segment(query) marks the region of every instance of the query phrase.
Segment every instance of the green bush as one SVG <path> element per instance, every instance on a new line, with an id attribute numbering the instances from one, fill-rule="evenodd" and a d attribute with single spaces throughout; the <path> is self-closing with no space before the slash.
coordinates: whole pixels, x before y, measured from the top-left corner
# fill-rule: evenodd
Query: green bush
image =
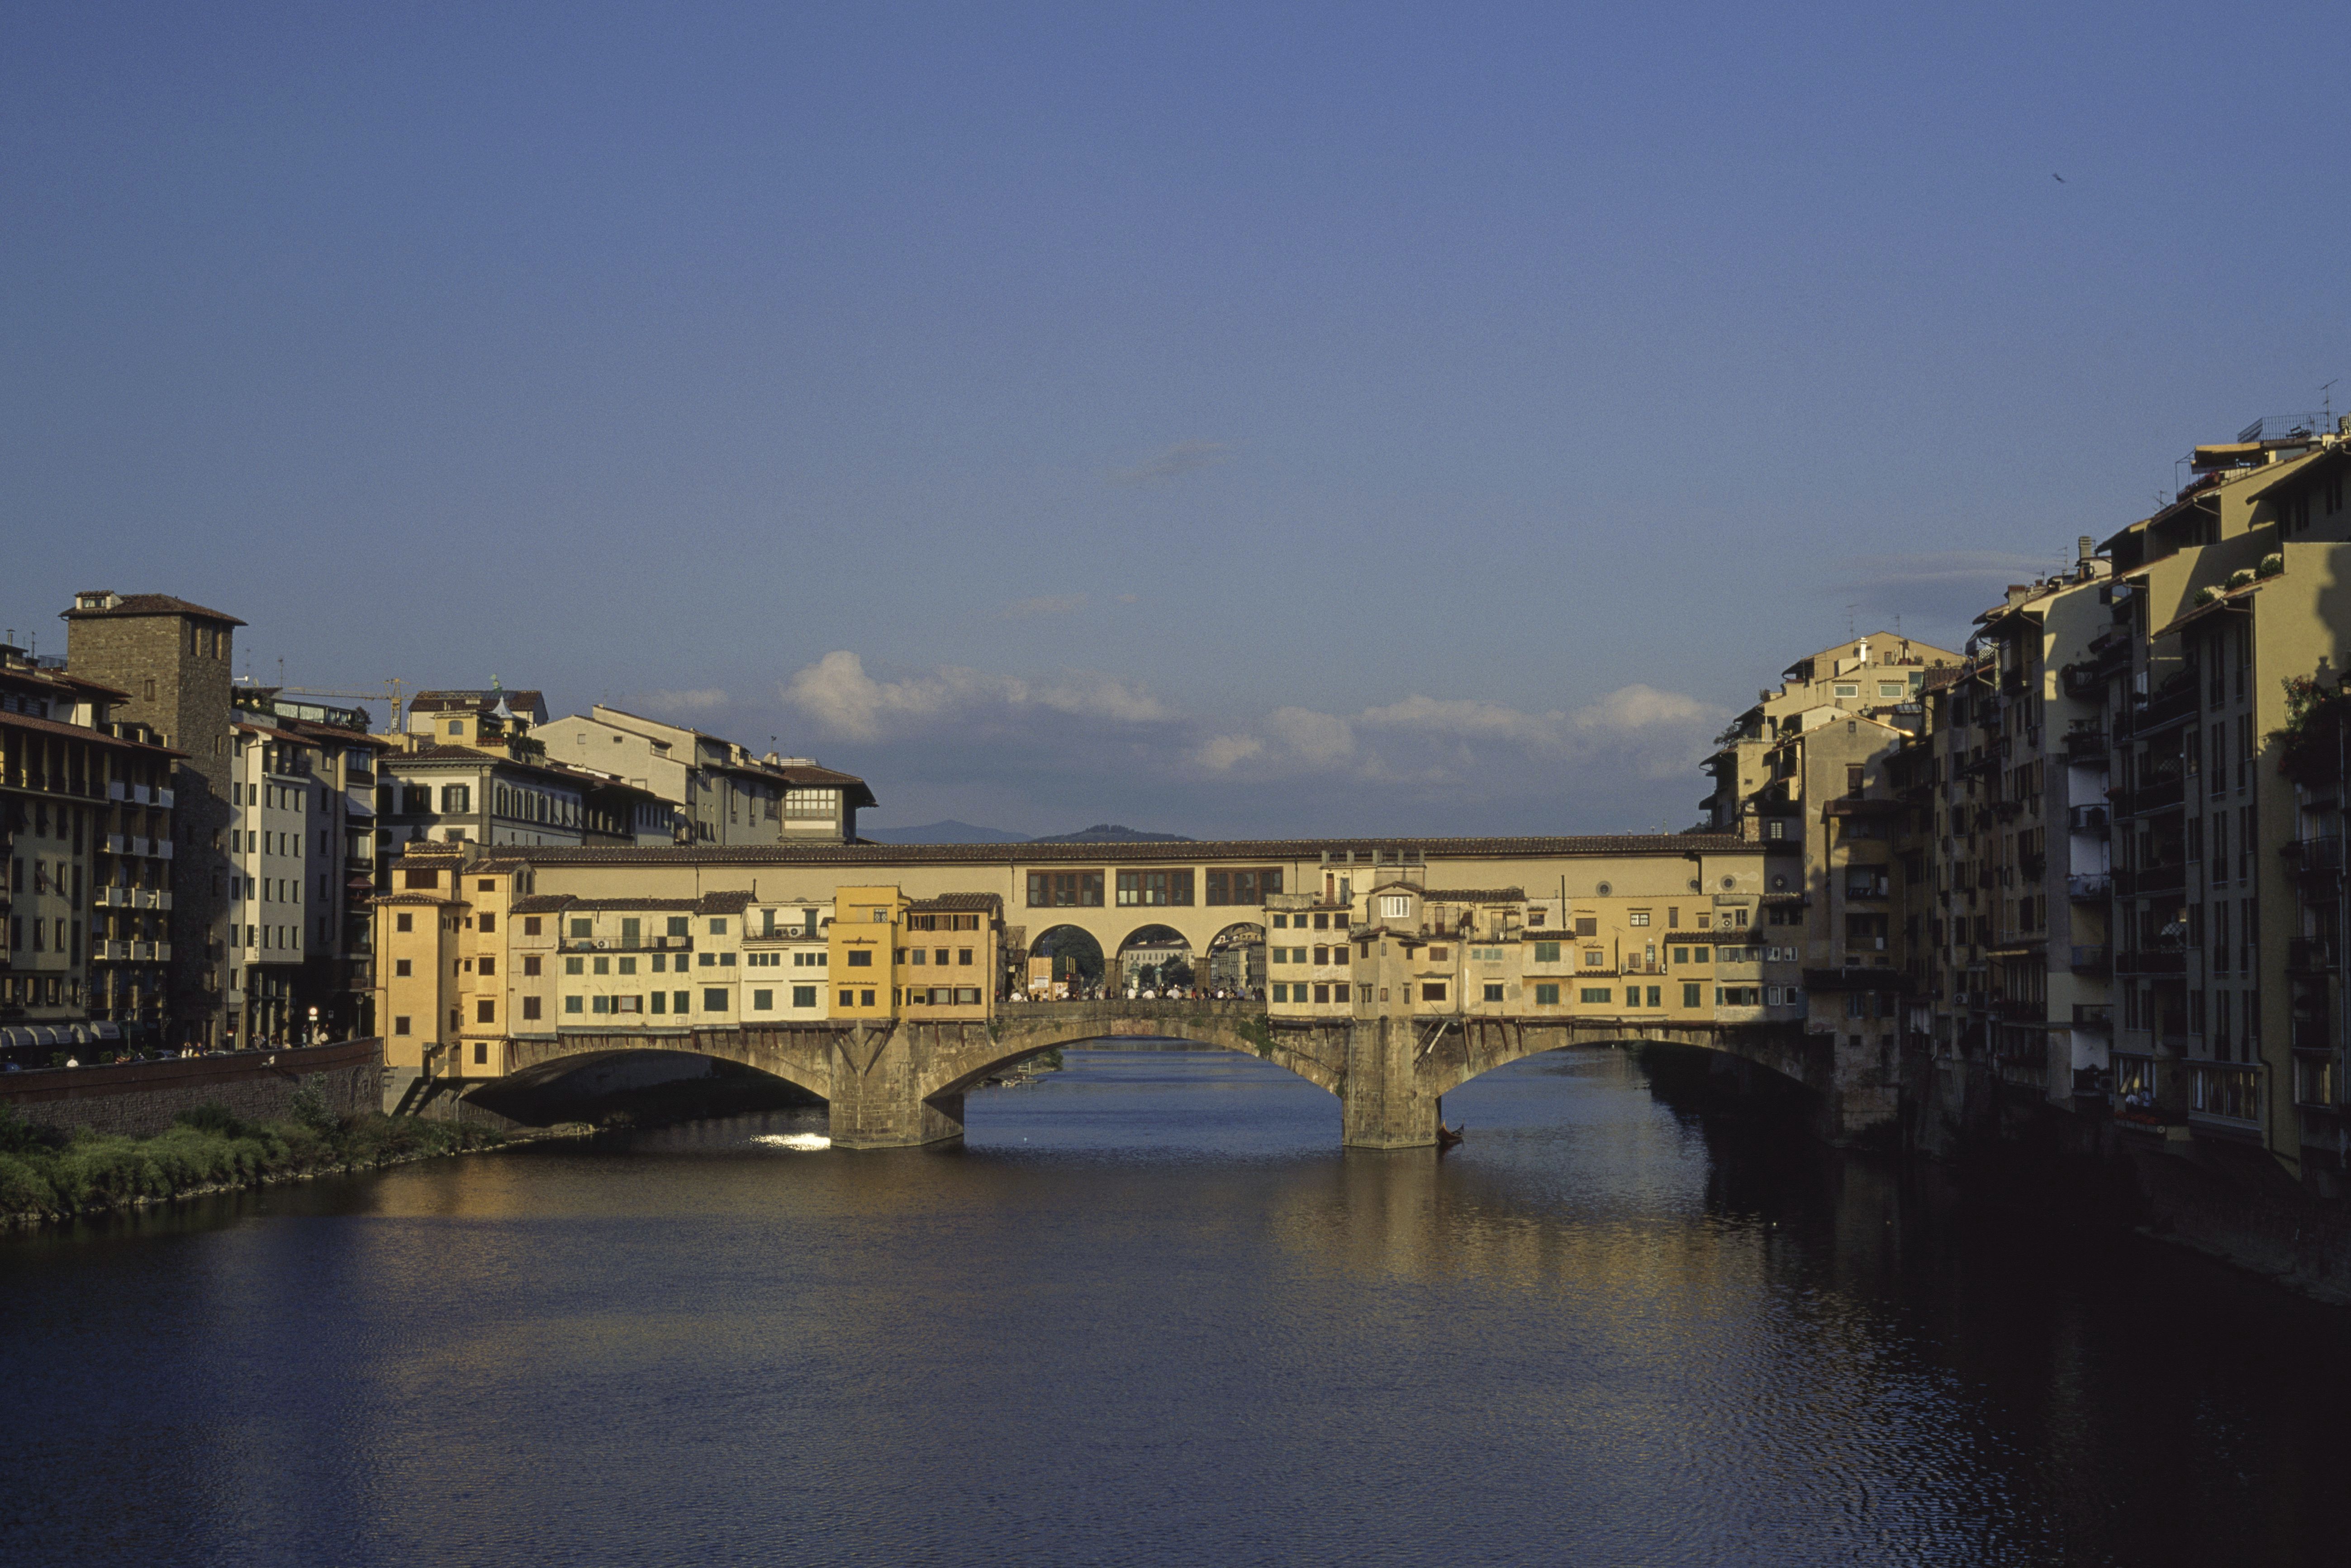
<path id="1" fill-rule="evenodd" d="M 2285 565 L 2283 554 L 2273 553 L 2262 558 L 2255 570 L 2259 579 L 2267 579 L 2282 574 Z"/>
<path id="2" fill-rule="evenodd" d="M 498 1131 L 375 1114 L 341 1119 L 308 1086 L 295 1097 L 296 1120 L 247 1124 L 214 1103 L 182 1113 L 172 1127 L 149 1138 L 134 1138 L 78 1130 L 69 1134 L 25 1122 L 11 1106 L 0 1105 L 0 1217 L 61 1216 L 310 1172 L 370 1167 L 398 1160 L 496 1145 L 506 1141 Z"/>

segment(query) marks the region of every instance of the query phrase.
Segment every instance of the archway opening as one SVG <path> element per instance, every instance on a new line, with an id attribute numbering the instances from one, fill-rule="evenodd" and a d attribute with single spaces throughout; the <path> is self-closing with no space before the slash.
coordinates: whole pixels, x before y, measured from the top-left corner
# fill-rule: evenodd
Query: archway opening
<path id="1" fill-rule="evenodd" d="M 734 1061 L 686 1052 L 654 1051 L 613 1051 L 584 1053 L 534 1064 L 465 1093 L 464 1102 L 527 1126 L 547 1126 L 568 1123 L 640 1127 L 824 1104 L 822 1098 L 778 1077 Z"/>
<path id="2" fill-rule="evenodd" d="M 1091 933 L 1076 925 L 1059 925 L 1041 933 L 1028 947 L 1027 994 L 1031 1000 L 1080 999 L 1101 996 L 1106 967 L 1102 946 Z"/>
<path id="3" fill-rule="evenodd" d="M 1118 956 L 1118 972 L 1115 983 L 1122 995 L 1131 998 L 1152 999 L 1171 995 L 1188 995 L 1199 982 L 1190 942 L 1179 932 L 1166 925 L 1152 925 L 1138 928 L 1122 943 Z"/>
<path id="4" fill-rule="evenodd" d="M 1203 981 L 1215 997 L 1251 999 L 1263 997 L 1266 979 L 1266 929 L 1261 924 L 1241 923 L 1227 926 L 1211 939 L 1207 948 Z"/>

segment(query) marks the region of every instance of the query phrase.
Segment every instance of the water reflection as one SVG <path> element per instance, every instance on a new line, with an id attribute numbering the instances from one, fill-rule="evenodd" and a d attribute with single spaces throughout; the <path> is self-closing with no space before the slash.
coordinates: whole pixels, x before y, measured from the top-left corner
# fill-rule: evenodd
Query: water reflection
<path id="1" fill-rule="evenodd" d="M 1086 1562 L 2132 1563 L 2337 1561 L 2344 1320 L 2158 1249 L 2105 1240 L 1789 1140 L 1778 1128 L 1659 1103 L 1624 1055 L 1562 1052 L 1488 1075 L 1447 1100 L 1471 1138 L 1452 1155 L 1342 1153 L 1331 1096 L 1251 1058 L 1217 1054 L 1071 1054 L 1065 1073 L 971 1097 L 964 1147 L 873 1155 L 787 1148 L 822 1133 L 821 1113 L 776 1113 L 387 1172 L 0 1246 L 0 1360 L 25 1433 L 0 1541 L 8 1562 Z"/>

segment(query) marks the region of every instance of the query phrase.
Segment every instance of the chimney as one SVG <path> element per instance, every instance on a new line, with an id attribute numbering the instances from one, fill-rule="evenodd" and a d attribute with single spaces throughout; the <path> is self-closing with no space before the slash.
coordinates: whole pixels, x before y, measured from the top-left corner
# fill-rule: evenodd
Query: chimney
<path id="1" fill-rule="evenodd" d="M 2077 536 L 2077 561 L 2085 563 L 2093 559 L 2095 555 L 2095 540 L 2093 536 Z"/>

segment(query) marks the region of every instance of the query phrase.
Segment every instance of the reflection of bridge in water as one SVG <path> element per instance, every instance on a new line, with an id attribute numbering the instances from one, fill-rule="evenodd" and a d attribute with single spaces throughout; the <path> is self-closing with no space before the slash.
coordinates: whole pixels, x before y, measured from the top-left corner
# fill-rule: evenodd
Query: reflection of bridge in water
<path id="1" fill-rule="evenodd" d="M 1270 1019 L 1260 1002 L 1102 1000 L 1008 1005 L 989 1021 L 812 1021 L 641 1034 L 567 1032 L 553 1040 L 516 1040 L 513 1070 L 528 1071 L 577 1057 L 624 1051 L 674 1051 L 737 1062 L 790 1082 L 828 1101 L 833 1141 L 844 1148 L 921 1145 L 961 1135 L 964 1093 L 989 1076 L 1048 1050 L 1123 1036 L 1179 1039 L 1256 1055 L 1304 1078 L 1341 1100 L 1346 1145 L 1381 1149 L 1434 1145 L 1443 1095 L 1483 1072 L 1559 1047 L 1652 1041 L 1718 1050 L 1794 1080 L 1813 1092 L 1822 1132 L 1838 1137 L 1847 1125 L 1834 1041 L 1787 1024 L 1661 1023 L 1656 1019 L 1364 1017 L 1290 1021 Z"/>

